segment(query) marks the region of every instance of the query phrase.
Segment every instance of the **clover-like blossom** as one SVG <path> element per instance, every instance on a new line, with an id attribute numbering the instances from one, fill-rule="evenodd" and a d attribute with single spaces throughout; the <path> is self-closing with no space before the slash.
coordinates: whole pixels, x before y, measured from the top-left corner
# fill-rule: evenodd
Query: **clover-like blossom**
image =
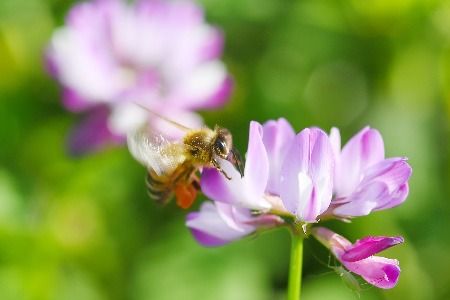
<path id="1" fill-rule="evenodd" d="M 317 227 L 312 229 L 312 235 L 332 252 L 335 257 L 342 263 L 345 268 L 354 273 L 359 275 L 369 283 L 379 288 L 388 289 L 395 287 L 398 281 L 400 273 L 399 261 L 395 259 L 390 259 L 374 255 L 386 249 L 404 242 L 403 237 L 388 237 L 382 236 L 374 237 L 370 236 L 359 240 L 353 244 L 343 237 L 323 227 Z"/>
<path id="2" fill-rule="evenodd" d="M 321 219 L 350 217 L 367 214 L 373 211 L 392 207 L 404 201 L 407 195 L 409 177 L 411 173 L 411 169 L 404 158 L 384 159 L 384 151 L 383 142 L 378 131 L 366 128 L 359 133 L 340 151 L 340 139 L 338 130 L 333 128 L 331 136 L 317 128 L 307 128 L 296 134 L 287 121 L 280 119 L 261 125 L 255 121 L 250 124 L 248 148 L 243 178 L 228 161 L 221 162 L 221 167 L 231 177 L 230 181 L 216 169 L 205 169 L 202 174 L 201 187 L 204 194 L 214 202 L 204 203 L 199 211 L 188 214 L 186 224 L 198 242 L 205 246 L 220 246 L 269 227 L 285 226 L 290 228 L 294 235 L 312 235 L 330 250 L 348 271 L 359 275 L 372 285 L 385 289 L 393 288 L 397 284 L 400 273 L 400 269 L 398 260 L 375 256 L 375 254 L 403 242 L 403 237 L 366 237 L 353 244 L 343 237 L 323 227 L 315 227 Z M 292 243 L 298 243 L 299 238 L 295 238 Z"/>
<path id="3" fill-rule="evenodd" d="M 399 205 L 406 199 L 409 190 L 408 185 L 408 180 L 412 171 L 405 157 L 400 157 L 385 159 L 384 154 L 384 145 L 383 140 L 380 134 L 377 130 L 366 127 L 348 141 L 348 143 L 340 150 L 340 137 L 339 130 L 335 128 L 331 129 L 330 140 L 334 151 L 336 164 L 334 182 L 334 198 L 332 202 L 332 214 L 343 217 L 350 217 L 367 215 L 371 212 L 390 208 Z"/>
<path id="4" fill-rule="evenodd" d="M 333 127 L 330 137 L 319 128 L 307 128 L 296 134 L 287 121 L 283 119 L 275 121 L 269 121 L 262 125 L 251 121 L 246 165 L 243 179 L 228 161 L 222 162 L 222 169 L 233 178 L 227 179 L 215 169 L 205 169 L 202 175 L 201 187 L 204 194 L 214 201 L 248 209 L 259 215 L 275 214 L 302 224 L 314 223 L 323 218 L 357 216 L 367 214 L 374 210 L 386 209 L 399 204 L 407 197 L 408 179 L 411 173 L 411 169 L 404 158 L 384 159 L 384 150 L 383 141 L 378 131 L 368 128 L 364 129 L 349 141 L 341 152 L 339 131 Z"/>
<path id="5" fill-rule="evenodd" d="M 327 134 L 318 128 L 305 129 L 296 136 L 294 131 L 287 121 L 283 119 L 275 121 L 270 121 L 262 125 L 254 121 L 250 123 L 248 148 L 244 174 L 242 178 L 229 162 L 223 160 L 222 168 L 233 179 L 229 180 L 215 169 L 205 169 L 202 174 L 201 187 L 204 194 L 215 202 L 228 204 L 238 210 L 243 209 L 254 212 L 252 218 L 265 216 L 266 220 L 274 221 L 272 225 L 279 225 L 283 223 L 279 216 L 304 222 L 315 222 L 317 217 L 327 209 L 331 200 L 333 156 Z M 210 233 L 210 227 L 206 222 L 196 227 L 196 232 Z M 210 212 L 202 209 L 195 218 L 206 220 L 200 215 Z M 192 228 L 192 222 L 188 221 L 188 227 Z M 241 238 L 245 234 L 235 236 Z"/>
<path id="6" fill-rule="evenodd" d="M 111 141 L 120 142 L 128 132 L 147 122 L 167 133 L 171 128 L 156 118 L 149 119 L 149 114 L 134 103 L 138 103 L 156 112 L 170 117 L 187 126 L 198 127 L 203 121 L 193 110 L 214 108 L 223 105 L 231 91 L 232 83 L 224 65 L 220 60 L 224 38 L 218 29 L 205 23 L 202 8 L 189 1 L 139 0 L 132 4 L 119 0 L 94 0 L 75 5 L 68 14 L 65 26 L 55 31 L 48 47 L 46 56 L 48 67 L 51 73 L 63 86 L 63 103 L 70 111 L 87 113 L 86 122 L 74 130 L 72 147 L 75 152 L 97 149 Z"/>
<path id="7" fill-rule="evenodd" d="M 283 118 L 276 122 L 271 120 L 262 126 L 256 122 L 251 122 L 247 158 L 243 178 L 241 178 L 228 162 L 223 162 L 223 169 L 231 174 L 233 180 L 228 180 L 215 169 L 206 169 L 202 175 L 202 191 L 213 200 L 242 206 L 254 210 L 269 209 L 276 205 L 277 209 L 281 209 L 296 216 L 299 221 L 308 222 L 315 222 L 317 217 L 327 209 L 331 201 L 333 176 L 333 155 L 327 134 L 318 128 L 305 129 L 295 136 L 293 129 Z"/>

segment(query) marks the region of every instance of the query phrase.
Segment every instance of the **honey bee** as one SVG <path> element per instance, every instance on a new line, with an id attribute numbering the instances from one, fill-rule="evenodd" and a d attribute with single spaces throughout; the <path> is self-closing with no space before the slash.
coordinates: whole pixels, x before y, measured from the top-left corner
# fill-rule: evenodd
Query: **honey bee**
<path id="1" fill-rule="evenodd" d="M 193 203 L 200 188 L 198 172 L 204 167 L 214 167 L 228 179 L 232 179 L 220 166 L 221 159 L 231 162 L 237 171 L 243 176 L 243 161 L 237 149 L 233 146 L 231 133 L 226 129 L 216 125 L 213 130 L 207 127 L 196 129 L 191 129 L 143 107 L 152 114 L 184 131 L 185 135 L 181 140 L 171 141 L 161 133 L 156 132 L 144 127 L 128 135 L 127 139 L 128 147 L 133 157 L 148 169 L 146 180 L 148 195 L 159 203 L 165 204 L 175 195 L 177 205 L 185 209 L 189 208 Z"/>

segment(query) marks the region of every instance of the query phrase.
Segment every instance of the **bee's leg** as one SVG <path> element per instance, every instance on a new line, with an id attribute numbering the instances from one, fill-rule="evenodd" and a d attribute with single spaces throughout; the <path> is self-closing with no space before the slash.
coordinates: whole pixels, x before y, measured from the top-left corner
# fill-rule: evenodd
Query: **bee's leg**
<path id="1" fill-rule="evenodd" d="M 201 187 L 200 182 L 198 177 L 196 177 L 195 180 L 192 181 L 192 186 L 197 190 L 201 190 Z"/>
<path id="2" fill-rule="evenodd" d="M 200 181 L 200 177 L 196 174 L 195 170 L 193 173 L 192 171 L 189 182 L 191 182 L 191 185 L 197 190 L 201 190 Z"/>
<path id="3" fill-rule="evenodd" d="M 221 167 L 218 162 L 214 159 L 212 159 L 212 163 L 215 168 L 220 172 L 229 180 L 233 179 L 229 176 L 228 175 Z"/>

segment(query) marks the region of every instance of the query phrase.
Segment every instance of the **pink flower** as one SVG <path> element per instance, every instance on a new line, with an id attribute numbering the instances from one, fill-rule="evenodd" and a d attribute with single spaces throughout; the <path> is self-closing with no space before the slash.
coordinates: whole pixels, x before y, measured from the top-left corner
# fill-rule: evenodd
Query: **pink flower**
<path id="1" fill-rule="evenodd" d="M 205 234 L 222 237 L 222 244 L 244 236 L 258 229 L 254 221 L 256 216 L 266 220 L 273 226 L 285 225 L 296 226 L 317 222 L 321 219 L 329 216 L 346 217 L 367 214 L 374 210 L 384 209 L 399 204 L 406 196 L 403 191 L 407 190 L 407 181 L 412 170 L 403 158 L 384 159 L 384 150 L 381 137 L 377 131 L 367 128 L 357 134 L 340 152 L 340 138 L 337 129 L 333 129 L 331 136 L 317 128 L 306 128 L 296 135 L 292 128 L 286 120 L 280 119 L 276 121 L 269 121 L 261 125 L 253 120 L 250 124 L 248 148 L 243 178 L 228 161 L 222 161 L 221 166 L 232 179 L 228 180 L 217 169 L 205 169 L 202 174 L 201 187 L 204 194 L 216 203 L 216 208 L 211 203 L 188 220 L 189 226 L 193 231 L 192 220 L 202 220 L 201 226 L 195 228 L 195 234 Z M 357 273 L 363 263 L 372 262 L 383 263 L 384 258 L 373 258 L 361 261 L 384 248 L 385 243 L 389 244 L 393 241 L 385 237 L 379 238 L 364 239 L 354 245 L 354 250 L 350 251 L 345 243 L 345 253 L 339 253 L 339 258 L 346 262 L 348 269 Z M 235 224 L 224 222 L 224 213 L 219 213 L 225 204 L 228 208 L 228 214 Z M 229 234 L 230 227 L 235 235 L 224 236 L 224 227 Z M 362 257 L 356 249 L 363 249 L 368 256 Z M 216 223 L 220 220 L 223 227 L 216 232 Z M 385 272 L 394 268 L 390 260 Z M 377 187 L 383 192 L 377 194 Z M 369 279 L 369 275 L 360 273 Z M 349 264 L 357 261 L 359 264 Z M 248 227 L 250 223 L 255 227 Z M 236 218 L 237 211 L 240 216 Z"/>
<path id="2" fill-rule="evenodd" d="M 292 128 L 283 118 L 277 121 L 269 121 L 262 126 L 256 122 L 251 122 L 246 165 L 243 178 L 237 175 L 237 172 L 232 170 L 232 165 L 224 161 L 223 166 L 225 171 L 231 173 L 232 180 L 228 180 L 215 169 L 206 169 L 202 175 L 202 191 L 209 197 L 214 200 L 241 206 L 256 210 L 269 209 L 276 205 L 283 210 L 296 216 L 300 221 L 315 222 L 317 217 L 327 209 L 330 203 L 332 194 L 333 162 L 333 155 L 327 134 L 318 128 L 305 129 L 296 136 Z"/>
<path id="3" fill-rule="evenodd" d="M 202 174 L 201 185 L 203 193 L 209 198 L 215 201 L 216 205 L 215 209 L 210 205 L 188 218 L 188 227 L 193 228 L 191 220 L 202 220 L 201 230 L 197 227 L 194 235 L 203 234 L 223 236 L 223 229 L 216 232 L 215 227 L 219 219 L 223 219 L 223 213 L 218 214 L 224 204 L 228 205 L 228 209 L 241 212 L 245 210 L 250 217 L 244 221 L 239 217 L 237 224 L 260 224 L 262 219 L 274 226 L 284 224 L 283 220 L 272 211 L 279 213 L 288 218 L 314 222 L 317 216 L 328 208 L 331 198 L 333 158 L 327 134 L 318 129 L 305 129 L 296 136 L 293 129 L 285 119 L 274 120 L 261 125 L 253 120 L 250 124 L 248 149 L 243 178 L 228 161 L 221 161 L 221 166 L 231 179 L 227 179 L 215 169 L 205 169 Z M 234 238 L 239 238 L 257 229 L 255 227 L 250 230 L 231 231 L 236 234 Z M 233 240 L 232 235 L 222 239 L 228 242 Z M 212 212 L 222 217 L 214 220 Z M 227 232 L 234 227 L 226 226 Z M 251 216 L 252 210 L 258 218 Z"/>
<path id="4" fill-rule="evenodd" d="M 377 287 L 385 289 L 393 288 L 397 284 L 400 273 L 400 269 L 398 260 L 375 256 L 374 254 L 401 243 L 404 241 L 402 237 L 367 237 L 357 241 L 353 244 L 343 237 L 323 227 L 317 227 L 312 229 L 312 235 L 330 250 L 343 265 L 350 271 L 361 276 L 369 283 Z"/>
<path id="5" fill-rule="evenodd" d="M 49 45 L 46 57 L 50 72 L 63 86 L 63 103 L 69 110 L 96 115 L 98 106 L 109 112 L 101 127 L 108 129 L 93 146 L 88 138 L 84 141 L 80 138 L 84 135 L 89 135 L 98 128 L 97 122 L 91 126 L 80 126 L 75 151 L 90 150 L 112 140 L 119 141 L 129 132 L 148 121 L 148 113 L 134 104 L 139 103 L 161 114 L 166 115 L 187 126 L 197 127 L 202 123 L 201 119 L 193 110 L 214 108 L 223 105 L 230 93 L 232 85 L 231 80 L 220 58 L 223 44 L 222 34 L 219 30 L 205 23 L 202 9 L 190 1 L 139 0 L 133 5 L 120 0 L 96 0 L 75 5 L 67 16 L 65 26 L 55 31 Z M 151 126 L 168 131 L 170 127 L 162 128 L 165 124 L 157 120 L 150 120 Z"/>
<path id="6" fill-rule="evenodd" d="M 341 151 L 340 148 L 340 135 L 338 129 L 333 128 L 330 135 L 330 140 L 333 146 L 336 164 L 334 180 L 334 190 L 335 196 L 332 202 L 332 214 L 343 217 L 349 217 L 366 215 L 373 211 L 387 209 L 399 205 L 406 199 L 409 190 L 408 185 L 408 180 L 412 172 L 411 168 L 404 157 L 385 159 L 384 154 L 384 146 L 382 138 L 380 134 L 377 130 L 366 127 L 348 141 Z"/>

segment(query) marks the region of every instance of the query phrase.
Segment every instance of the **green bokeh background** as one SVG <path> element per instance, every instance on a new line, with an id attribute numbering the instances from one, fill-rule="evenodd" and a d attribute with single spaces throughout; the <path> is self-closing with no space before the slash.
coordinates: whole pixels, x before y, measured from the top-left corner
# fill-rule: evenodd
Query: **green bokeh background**
<path id="1" fill-rule="evenodd" d="M 130 157 L 125 147 L 110 149 L 80 158 L 70 158 L 65 147 L 67 133 L 80 117 L 64 110 L 60 103 L 58 86 L 43 70 L 42 53 L 53 29 L 61 24 L 72 2 L 61 0 L 0 0 L 0 299 L 136 299 L 234 299 L 284 299 L 289 259 L 289 234 L 283 230 L 270 232 L 253 239 L 246 239 L 220 248 L 206 249 L 197 245 L 184 225 L 184 213 L 173 205 L 163 208 L 157 206 L 146 197 L 143 181 L 145 170 Z M 230 128 L 240 149 L 246 148 L 249 121 L 285 117 L 298 129 L 316 124 L 328 131 L 332 125 L 340 127 L 345 141 L 366 124 L 378 128 L 384 137 L 388 156 L 408 156 L 414 172 L 410 182 L 410 196 L 403 206 L 356 219 L 350 224 L 330 222 L 329 227 L 353 240 L 366 235 L 404 235 L 406 243 L 386 251 L 385 256 L 399 258 L 403 270 L 398 286 L 387 292 L 363 285 L 362 299 L 450 299 L 449 167 L 450 59 L 450 3 L 446 1 L 397 0 L 346 1 L 306 0 L 203 0 L 208 20 L 222 27 L 226 37 L 225 60 L 235 79 L 236 87 L 231 101 L 223 110 L 202 113 L 209 125 L 217 123 Z M 303 299 L 358 299 L 339 278 L 319 261 L 328 261 L 328 253 L 316 241 L 308 240 L 305 247 Z"/>

